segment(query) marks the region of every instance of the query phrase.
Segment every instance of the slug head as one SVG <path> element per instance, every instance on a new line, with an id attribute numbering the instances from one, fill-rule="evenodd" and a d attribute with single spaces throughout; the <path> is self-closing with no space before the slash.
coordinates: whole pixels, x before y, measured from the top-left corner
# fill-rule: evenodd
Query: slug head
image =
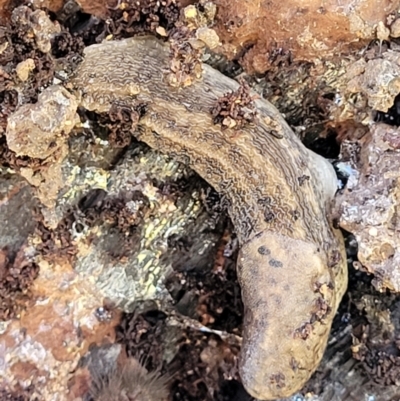
<path id="1" fill-rule="evenodd" d="M 244 244 L 240 252 L 238 262 L 238 276 L 242 291 L 242 296 L 245 307 L 243 342 L 240 366 L 240 374 L 246 390 L 254 397 L 261 400 L 271 400 L 289 396 L 301 389 L 317 367 L 322 358 L 327 342 L 332 321 L 338 305 L 346 287 L 344 263 L 339 267 L 343 272 L 336 276 L 328 266 L 327 255 L 314 244 L 267 231 L 263 231 Z"/>

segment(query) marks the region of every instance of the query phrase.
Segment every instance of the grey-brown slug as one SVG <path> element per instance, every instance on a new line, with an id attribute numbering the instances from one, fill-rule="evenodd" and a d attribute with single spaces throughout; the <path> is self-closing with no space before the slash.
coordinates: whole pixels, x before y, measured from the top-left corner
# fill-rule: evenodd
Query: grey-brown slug
<path id="1" fill-rule="evenodd" d="M 238 276 L 241 287 L 245 312 L 240 372 L 244 385 L 250 394 L 259 399 L 270 400 L 291 395 L 302 387 L 317 367 L 325 349 L 333 317 L 347 285 L 346 261 L 343 242 L 340 233 L 333 229 L 328 218 L 329 205 L 336 189 L 336 179 L 333 169 L 326 160 L 306 149 L 274 107 L 264 99 L 255 100 L 257 115 L 255 123 L 236 130 L 215 125 L 210 110 L 223 95 L 237 89 L 239 84 L 204 64 L 202 78 L 185 88 L 172 87 L 166 78 L 170 63 L 168 47 L 151 37 L 137 37 L 117 42 L 107 42 L 86 48 L 84 59 L 71 83 L 79 97 L 81 106 L 91 111 L 106 112 L 116 102 L 134 107 L 145 103 L 146 111 L 139 121 L 136 136 L 153 148 L 171 155 L 188 164 L 217 190 L 228 199 L 230 216 L 236 229 L 241 246 L 238 262 Z"/>

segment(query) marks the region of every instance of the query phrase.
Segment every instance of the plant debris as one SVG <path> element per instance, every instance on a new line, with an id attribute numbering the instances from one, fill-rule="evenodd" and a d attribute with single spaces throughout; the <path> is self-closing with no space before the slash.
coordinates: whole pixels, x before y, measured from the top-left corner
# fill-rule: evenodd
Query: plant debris
<path id="1" fill-rule="evenodd" d="M 217 103 L 210 111 L 213 118 L 214 124 L 221 124 L 222 128 L 233 128 L 238 129 L 255 121 L 256 114 L 254 102 L 255 98 L 251 96 L 249 86 L 244 80 L 240 80 L 240 86 L 236 91 L 229 93 L 218 99 Z"/>
<path id="2" fill-rule="evenodd" d="M 132 141 L 132 131 L 134 131 L 139 120 L 146 112 L 146 104 L 140 104 L 133 109 L 132 107 L 124 104 L 113 103 L 108 113 L 97 114 L 91 113 L 90 115 L 90 119 L 100 130 L 105 129 L 107 133 L 105 137 L 110 143 L 111 146 L 118 148 L 124 148 L 130 145 Z"/>
<path id="3" fill-rule="evenodd" d="M 202 47 L 195 46 L 193 41 L 195 32 L 184 24 L 180 24 L 170 35 L 169 40 L 171 52 L 171 62 L 170 66 L 171 72 L 168 76 L 168 80 L 171 86 L 190 86 L 194 80 L 201 78 L 202 74 L 202 66 L 201 57 L 204 51 Z"/>
<path id="4" fill-rule="evenodd" d="M 108 8 L 112 17 L 108 20 L 107 29 L 107 33 L 117 39 L 127 38 L 138 34 L 149 33 L 157 34 L 162 32 L 161 36 L 168 36 L 168 32 L 172 29 L 179 18 L 180 10 L 179 2 L 172 0 L 117 0 L 113 2 L 117 4 L 111 5 L 111 1 L 109 0 Z"/>

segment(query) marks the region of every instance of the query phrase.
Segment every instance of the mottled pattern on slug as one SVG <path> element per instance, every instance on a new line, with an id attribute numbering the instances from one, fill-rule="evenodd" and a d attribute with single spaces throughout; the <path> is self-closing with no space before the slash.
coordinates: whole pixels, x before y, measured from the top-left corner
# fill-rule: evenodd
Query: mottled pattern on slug
<path id="1" fill-rule="evenodd" d="M 337 258 L 344 250 L 340 237 L 332 229 L 327 218 L 327 207 L 335 190 L 335 177 L 332 169 L 325 160 L 307 150 L 293 133 L 276 109 L 265 100 L 256 100 L 257 119 L 254 125 L 245 126 L 239 130 L 225 129 L 213 124 L 210 110 L 220 97 L 238 87 L 237 83 L 204 64 L 202 79 L 185 88 L 172 88 L 164 77 L 169 69 L 169 49 L 153 38 L 143 37 L 90 46 L 85 51 L 85 58 L 72 82 L 81 97 L 81 105 L 87 109 L 102 112 L 107 111 L 115 101 L 129 105 L 147 104 L 146 112 L 139 122 L 137 136 L 154 148 L 171 155 L 191 166 L 229 201 L 229 212 L 243 246 L 238 266 L 245 307 L 244 351 L 241 364 L 242 379 L 247 390 L 258 398 L 267 399 L 290 395 L 301 387 L 318 365 L 325 347 L 334 313 L 346 286 L 345 257 Z M 283 136 L 280 140 L 271 133 L 275 131 Z M 322 299 L 319 288 L 324 288 Z"/>

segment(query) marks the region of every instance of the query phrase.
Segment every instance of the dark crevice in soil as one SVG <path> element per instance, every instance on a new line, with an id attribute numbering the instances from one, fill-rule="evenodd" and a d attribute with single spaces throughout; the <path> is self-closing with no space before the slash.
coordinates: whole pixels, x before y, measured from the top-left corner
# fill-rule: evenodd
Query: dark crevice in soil
<path id="1" fill-rule="evenodd" d="M 238 377 L 235 362 L 239 350 L 230 347 L 214 334 L 207 334 L 187 329 L 182 331 L 166 325 L 166 315 L 159 311 L 152 310 L 139 314 L 130 314 L 125 316 L 117 330 L 117 341 L 125 346 L 128 355 L 143 360 L 147 369 L 152 370 L 162 367 L 162 373 L 172 378 L 170 386 L 170 399 L 174 401 L 219 401 L 230 400 L 245 401 L 251 399 L 237 380 L 227 380 L 226 377 Z"/>
<path id="2" fill-rule="evenodd" d="M 374 121 L 377 122 L 382 122 L 389 125 L 396 126 L 396 127 L 400 126 L 400 94 L 399 94 L 395 97 L 393 106 L 391 106 L 387 112 L 375 111 L 374 112 Z"/>

